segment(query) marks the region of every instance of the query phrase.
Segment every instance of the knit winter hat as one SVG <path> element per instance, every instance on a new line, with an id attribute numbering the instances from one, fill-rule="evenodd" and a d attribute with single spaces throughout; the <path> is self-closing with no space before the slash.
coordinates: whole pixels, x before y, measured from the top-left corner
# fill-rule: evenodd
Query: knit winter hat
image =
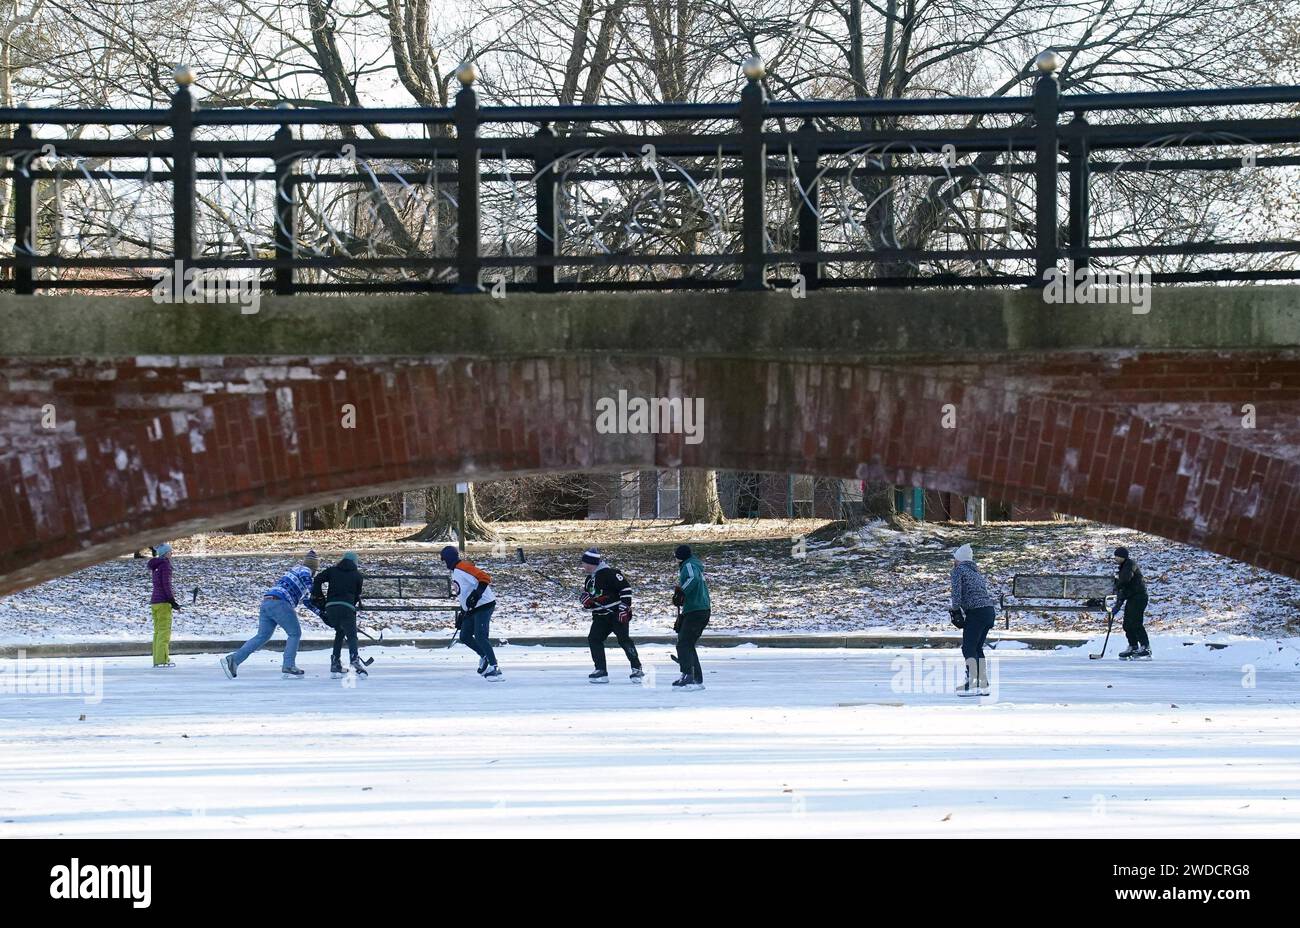
<path id="1" fill-rule="evenodd" d="M 596 548 L 591 548 L 584 552 L 581 558 L 582 563 L 587 564 L 598 565 L 601 561 L 601 556 L 599 552 Z"/>
<path id="2" fill-rule="evenodd" d="M 345 560 L 351 561 L 356 564 L 358 560 L 358 554 L 354 551 L 348 551 L 343 554 L 342 559 Z"/>
<path id="3" fill-rule="evenodd" d="M 1126 547 L 1120 546 L 1115 549 L 1113 556 L 1127 559 L 1129 556 L 1129 552 Z"/>
<path id="4" fill-rule="evenodd" d="M 172 551 L 172 546 L 168 543 L 164 542 L 155 548 L 157 556 L 162 557 L 169 555 Z"/>
<path id="5" fill-rule="evenodd" d="M 684 561 L 688 559 L 692 556 L 691 548 L 687 545 L 682 544 L 675 549 L 675 557 L 680 561 Z"/>
<path id="6" fill-rule="evenodd" d="M 440 558 L 449 570 L 454 569 L 456 565 L 460 560 L 459 550 L 456 546 L 448 545 L 443 548 L 440 553 Z"/>
<path id="7" fill-rule="evenodd" d="M 952 554 L 955 561 L 962 562 L 973 561 L 973 550 L 969 544 L 963 544 Z"/>
<path id="8" fill-rule="evenodd" d="M 315 565 L 319 565 L 320 559 L 318 554 L 314 549 L 310 549 L 303 557 L 302 560 L 303 564 L 308 566 Z"/>

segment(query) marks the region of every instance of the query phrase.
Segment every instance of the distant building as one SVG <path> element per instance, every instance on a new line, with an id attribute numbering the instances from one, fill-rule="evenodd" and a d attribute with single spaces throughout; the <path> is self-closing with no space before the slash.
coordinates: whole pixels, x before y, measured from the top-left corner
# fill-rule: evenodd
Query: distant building
<path id="1" fill-rule="evenodd" d="M 588 506 L 588 519 L 675 519 L 680 517 L 680 470 L 634 471 L 611 474 L 594 474 L 590 476 L 591 490 Z"/>
<path id="2" fill-rule="evenodd" d="M 813 518 L 842 519 L 862 515 L 863 482 L 795 474 L 774 474 L 721 470 L 717 472 L 717 488 L 724 516 L 730 519 L 779 518 Z M 662 519 L 680 517 L 680 472 L 674 470 L 592 474 L 587 517 L 593 519 Z M 967 521 L 967 498 L 959 494 L 909 488 L 896 489 L 895 509 L 918 519 L 940 521 Z M 1055 515 L 1048 509 L 1025 507 L 989 500 L 985 511 L 988 520 L 1051 520 Z"/>

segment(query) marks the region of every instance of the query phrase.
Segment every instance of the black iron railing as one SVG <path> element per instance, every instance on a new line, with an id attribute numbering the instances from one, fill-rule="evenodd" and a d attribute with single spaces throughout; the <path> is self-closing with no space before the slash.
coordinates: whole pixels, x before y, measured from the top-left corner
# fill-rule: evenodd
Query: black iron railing
<path id="1" fill-rule="evenodd" d="M 1042 57 L 1031 97 L 773 102 L 765 97 L 758 64 L 736 104 L 480 107 L 468 67 L 452 108 L 207 109 L 197 106 L 184 73 L 168 110 L 0 109 L 0 124 L 14 127 L 3 143 L 11 255 L 0 260 L 5 285 L 16 292 L 148 290 L 161 274 L 246 275 L 274 293 L 518 289 L 538 291 L 644 289 L 893 286 L 1038 286 L 1053 267 L 1147 269 L 1154 283 L 1300 278 L 1300 222 L 1294 209 L 1300 153 L 1300 87 L 1060 95 L 1052 61 Z"/>

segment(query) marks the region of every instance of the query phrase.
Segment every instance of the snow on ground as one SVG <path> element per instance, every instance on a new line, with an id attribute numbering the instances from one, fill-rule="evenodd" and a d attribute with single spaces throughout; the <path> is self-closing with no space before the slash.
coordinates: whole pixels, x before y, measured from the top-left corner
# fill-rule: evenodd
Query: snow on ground
<path id="1" fill-rule="evenodd" d="M 1048 652 L 1017 650 L 995 654 L 996 700 L 959 700 L 946 692 L 953 651 L 706 649 L 707 690 L 689 693 L 671 690 L 667 648 L 645 648 L 655 686 L 631 685 L 620 654 L 611 651 L 612 685 L 587 685 L 588 655 L 573 649 L 502 647 L 505 681 L 494 685 L 476 678 L 468 650 L 379 649 L 368 680 L 330 681 L 323 651 L 302 654 L 306 680 L 282 680 L 277 653 L 254 654 L 235 682 L 224 679 L 213 656 L 181 656 L 172 671 L 154 671 L 144 657 L 102 661 L 102 702 L 74 695 L 0 694 L 0 838 L 24 836 L 692 836 L 1300 836 L 1300 641 L 1237 641 L 1220 650 L 1161 636 L 1151 663 L 1088 660 L 1089 647 Z M 89 667 L 56 660 L 27 664 L 22 680 L 40 680 L 38 669 Z M 17 661 L 0 661 L 0 684 L 19 679 Z"/>
<path id="2" fill-rule="evenodd" d="M 644 534 L 633 523 L 618 531 L 610 523 L 568 523 L 567 535 L 550 522 L 534 533 L 553 547 L 534 546 L 517 525 L 495 556 L 487 545 L 471 545 L 470 556 L 492 573 L 501 602 L 493 619 L 493 633 L 508 636 L 586 632 L 586 615 L 553 585 L 538 577 L 533 568 L 577 586 L 582 576 L 577 560 L 589 532 L 597 534 L 608 557 L 630 577 L 637 594 L 634 623 L 642 634 L 668 634 L 674 617 L 668 598 L 677 573 L 672 547 L 690 540 L 705 563 L 714 603 L 710 632 L 755 633 L 897 631 L 949 631 L 947 605 L 951 549 L 969 540 L 995 592 L 1008 592 L 1016 572 L 1113 573 L 1112 549 L 1127 544 L 1144 570 L 1152 595 L 1147 625 L 1158 632 L 1274 636 L 1300 633 L 1300 583 L 1154 536 L 1092 523 L 1069 521 L 1043 523 L 993 523 L 980 530 L 968 525 L 926 523 L 901 534 L 868 527 L 851 549 L 810 538 L 805 557 L 797 557 L 789 537 L 754 538 L 755 527 L 649 526 L 643 531 L 652 542 L 628 541 Z M 150 637 L 149 578 L 144 561 L 122 557 L 0 600 L 0 644 L 100 639 L 146 640 Z M 245 638 L 254 631 L 261 594 L 294 559 L 288 550 L 271 553 L 182 554 L 175 559 L 175 585 L 186 605 L 195 586 L 202 590 L 198 603 L 178 614 L 174 626 L 175 638 Z M 390 530 L 374 530 L 388 547 L 362 552 L 362 567 L 370 573 L 445 573 L 433 552 L 422 547 L 393 550 Z M 1015 613 L 1011 621 L 1012 631 L 1094 631 L 1104 619 L 1097 615 Z M 447 615 L 369 613 L 366 622 L 396 634 L 446 634 Z M 209 537 L 213 547 L 248 546 L 261 536 Z M 512 561 L 515 544 L 527 545 L 529 565 Z M 354 531 L 332 538 L 355 546 L 365 533 Z M 304 624 L 309 636 L 328 632 L 311 618 Z M 284 547 L 293 536 L 276 535 L 274 545 Z M 332 558 L 342 552 L 319 546 Z"/>

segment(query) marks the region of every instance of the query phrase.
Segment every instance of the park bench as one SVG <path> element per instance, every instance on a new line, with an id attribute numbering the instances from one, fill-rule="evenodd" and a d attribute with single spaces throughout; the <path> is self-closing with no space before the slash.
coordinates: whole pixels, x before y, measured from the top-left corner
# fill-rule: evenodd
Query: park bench
<path id="1" fill-rule="evenodd" d="M 362 599 L 364 612 L 415 612 L 454 611 L 459 607 L 452 595 L 450 575 L 438 576 L 430 574 L 365 574 Z"/>
<path id="2" fill-rule="evenodd" d="M 1108 613 L 1107 598 L 1114 595 L 1114 577 L 1109 575 L 1036 574 L 1017 574 L 1013 576 L 1012 591 L 1013 600 L 1009 602 L 1005 594 L 1000 595 L 1001 606 L 1005 619 L 1005 627 L 1009 629 L 1009 616 L 1012 611 L 1041 612 L 1057 612 Z"/>

